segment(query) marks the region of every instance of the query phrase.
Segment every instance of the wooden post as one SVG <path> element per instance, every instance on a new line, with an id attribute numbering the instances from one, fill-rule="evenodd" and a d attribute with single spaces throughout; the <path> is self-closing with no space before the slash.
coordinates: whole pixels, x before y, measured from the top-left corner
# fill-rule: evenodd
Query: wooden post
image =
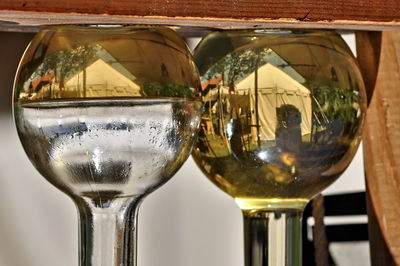
<path id="1" fill-rule="evenodd" d="M 400 264 L 400 177 L 399 173 L 400 169 L 400 32 L 392 31 L 382 32 L 382 38 L 379 68 L 372 64 L 367 72 L 371 75 L 376 67 L 377 75 L 375 88 L 372 93 L 369 87 L 371 100 L 369 105 L 363 139 L 366 177 L 369 226 L 369 234 L 371 250 L 371 262 L 373 266 L 383 265 L 387 266 Z M 371 53 L 363 53 L 358 55 L 362 63 L 362 57 L 371 56 Z M 365 77 L 366 83 L 368 85 L 370 77 Z"/>
<path id="2" fill-rule="evenodd" d="M 361 71 L 363 75 L 368 101 L 368 106 L 371 101 L 376 82 L 380 58 L 382 33 L 379 31 L 370 32 L 364 31 L 356 32 L 356 47 L 358 56 L 357 57 Z"/>

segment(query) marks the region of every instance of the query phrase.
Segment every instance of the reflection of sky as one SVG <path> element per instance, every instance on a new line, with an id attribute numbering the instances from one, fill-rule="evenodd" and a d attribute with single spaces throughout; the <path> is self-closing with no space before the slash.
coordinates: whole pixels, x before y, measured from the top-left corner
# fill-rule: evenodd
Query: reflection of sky
<path id="1" fill-rule="evenodd" d="M 281 57 L 271 49 L 268 49 L 266 52 L 262 53 L 263 60 L 265 60 L 275 66 L 279 68 L 290 76 L 294 79 L 300 83 L 304 83 L 306 80 L 293 68 Z"/>
<path id="2" fill-rule="evenodd" d="M 107 50 L 102 47 L 98 50 L 97 56 L 101 59 L 107 63 L 116 70 L 128 78 L 133 81 L 137 78 L 122 65 L 112 56 L 108 52 Z"/>
<path id="3" fill-rule="evenodd" d="M 278 68 L 287 74 L 299 83 L 303 84 L 306 82 L 305 78 L 301 75 L 286 61 L 283 58 L 270 48 L 266 49 L 259 53 L 259 61 L 260 59 L 259 67 L 260 67 L 268 63 Z M 244 75 L 240 75 L 240 77 L 233 82 L 238 83 L 247 76 L 255 72 L 253 71 Z M 208 78 L 206 74 L 200 77 L 202 83 L 209 81 L 209 76 Z M 229 67 L 224 70 L 224 74 L 226 77 L 231 70 Z M 250 57 L 248 49 L 241 53 L 242 55 L 246 54 Z M 214 73 L 213 77 L 216 78 L 221 76 L 220 73 Z M 231 58 L 232 54 L 228 54 L 225 58 Z M 216 64 L 220 64 L 221 60 L 216 63 Z M 211 66 L 210 70 L 215 71 Z"/>

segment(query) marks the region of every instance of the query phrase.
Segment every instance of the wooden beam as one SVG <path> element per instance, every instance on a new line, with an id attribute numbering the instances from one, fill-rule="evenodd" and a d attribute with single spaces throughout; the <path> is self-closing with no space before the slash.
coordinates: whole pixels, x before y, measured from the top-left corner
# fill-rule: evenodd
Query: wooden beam
<path id="1" fill-rule="evenodd" d="M 400 2 L 395 0 L 313 0 L 288 0 L 284 1 L 268 0 L 250 0 L 246 1 L 234 0 L 140 0 L 133 1 L 129 0 L 66 0 L 62 1 L 46 0 L 0 0 L 0 9 L 5 10 L 43 12 L 91 14 L 99 14 L 152 17 L 185 17 L 233 19 L 292 19 L 300 21 L 320 21 L 347 20 L 389 22 L 400 19 Z"/>
<path id="2" fill-rule="evenodd" d="M 26 25 L 94 23 L 164 24 L 185 26 L 221 28 L 273 28 L 279 27 L 357 29 L 378 30 L 392 28 L 400 28 L 400 1 L 394 0 L 289 0 L 197 0 L 68 0 L 61 1 L 46 0 L 0 0 L 0 20 L 7 22 L 10 27 L 15 23 Z"/>
<path id="3" fill-rule="evenodd" d="M 400 31 L 389 32 L 382 32 L 382 41 L 379 68 L 375 87 L 368 110 L 363 139 L 367 189 L 368 197 L 369 232 L 371 252 L 371 261 L 373 266 L 388 265 L 400 265 L 400 139 Z"/>

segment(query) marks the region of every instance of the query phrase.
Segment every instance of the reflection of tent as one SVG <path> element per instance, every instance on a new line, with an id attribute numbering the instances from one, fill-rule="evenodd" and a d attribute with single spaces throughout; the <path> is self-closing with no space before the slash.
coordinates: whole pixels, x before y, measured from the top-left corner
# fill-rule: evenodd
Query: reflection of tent
<path id="1" fill-rule="evenodd" d="M 311 134 L 311 122 L 312 116 L 310 91 L 283 71 L 269 63 L 258 68 L 258 80 L 257 84 L 258 98 L 258 114 L 259 118 L 258 124 L 262 126 L 259 131 L 261 140 L 268 140 L 275 139 L 275 132 L 277 124 L 276 117 L 276 108 L 286 104 L 294 105 L 302 115 L 301 128 L 302 135 Z M 255 109 L 255 74 L 253 72 L 236 84 L 236 93 L 240 95 L 250 95 L 251 100 L 250 103 L 252 109 Z M 252 113 L 252 124 L 256 125 L 255 110 Z"/>
<path id="2" fill-rule="evenodd" d="M 225 44 L 212 47 L 214 49 L 198 49 L 195 54 L 195 61 L 201 75 L 203 75 L 229 53 L 240 53 L 244 54 L 254 47 L 267 48 L 267 50 L 261 52 L 267 54 L 271 51 L 282 59 L 287 66 L 281 67 L 279 61 L 275 61 L 275 58 L 267 55 L 268 60 L 274 65 L 279 67 L 289 74 L 286 67 L 291 67 L 306 80 L 310 87 L 316 86 L 329 83 L 332 87 L 337 87 L 345 89 L 357 88 L 356 82 L 352 77 L 354 70 L 350 67 L 355 61 L 348 64 L 351 60 L 348 56 L 351 52 L 346 44 L 336 32 L 323 31 L 325 32 L 311 32 L 304 34 L 298 33 L 289 34 L 273 33 L 269 34 L 261 33 L 243 33 L 243 35 L 232 35 L 228 34 L 224 37 L 220 38 L 219 42 Z M 335 60 L 341 58 L 345 60 Z"/>
<path id="3" fill-rule="evenodd" d="M 108 64 L 101 59 L 99 59 L 86 68 L 86 79 L 87 97 L 95 97 L 116 96 L 120 95 L 123 96 L 127 95 L 134 96 L 140 96 L 140 86 Z M 84 74 L 82 70 L 69 79 L 65 84 L 65 91 L 62 93 L 70 93 L 72 94 L 78 91 L 82 91 Z"/>
<path id="4" fill-rule="evenodd" d="M 116 28 L 115 31 L 105 30 L 103 31 L 100 26 L 98 31 L 75 30 L 75 26 L 63 26 L 64 30 L 61 29 L 53 32 L 53 34 L 47 34 L 45 40 L 42 40 L 46 47 L 46 51 L 41 56 L 49 57 L 63 50 L 74 51 L 73 47 L 82 48 L 83 42 L 87 44 L 89 48 L 99 47 L 107 52 L 114 60 L 122 65 L 128 72 L 144 81 L 157 81 L 178 84 L 189 87 L 193 87 L 193 84 L 197 84 L 197 77 L 194 73 L 194 65 L 190 63 L 190 58 L 185 43 L 174 34 L 167 29 L 152 29 L 145 27 L 133 27 L 127 30 L 120 28 Z M 24 56 L 26 62 L 35 63 L 40 62 L 43 58 L 38 59 L 34 49 L 28 50 Z M 35 70 L 39 64 L 34 67 L 30 66 L 29 69 Z M 27 73 L 27 79 L 33 73 Z M 159 80 L 162 76 L 163 80 Z"/>

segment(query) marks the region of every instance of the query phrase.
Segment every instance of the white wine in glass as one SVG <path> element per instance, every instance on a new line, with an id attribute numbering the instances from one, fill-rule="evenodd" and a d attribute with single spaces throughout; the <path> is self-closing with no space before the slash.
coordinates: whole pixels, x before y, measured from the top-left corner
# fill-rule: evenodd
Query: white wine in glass
<path id="1" fill-rule="evenodd" d="M 170 179 L 188 157 L 198 130 L 201 109 L 199 76 L 187 46 L 173 30 L 163 27 L 94 25 L 90 26 L 59 26 L 44 28 L 35 36 L 22 58 L 17 74 L 14 87 L 14 116 L 20 140 L 31 162 L 47 180 L 72 198 L 78 208 L 80 224 L 80 266 L 136 266 L 137 227 L 137 211 L 143 198 Z"/>
<path id="2" fill-rule="evenodd" d="M 366 105 L 363 81 L 355 59 L 350 50 L 338 34 L 332 31 L 274 30 L 243 30 L 214 32 L 205 37 L 195 50 L 194 57 L 200 73 L 202 85 L 202 97 L 204 105 L 199 138 L 192 154 L 197 164 L 208 178 L 221 189 L 233 197 L 243 213 L 245 234 L 245 266 L 278 266 L 301 265 L 301 217 L 303 209 L 309 200 L 339 177 L 349 164 L 359 145 Z"/>

